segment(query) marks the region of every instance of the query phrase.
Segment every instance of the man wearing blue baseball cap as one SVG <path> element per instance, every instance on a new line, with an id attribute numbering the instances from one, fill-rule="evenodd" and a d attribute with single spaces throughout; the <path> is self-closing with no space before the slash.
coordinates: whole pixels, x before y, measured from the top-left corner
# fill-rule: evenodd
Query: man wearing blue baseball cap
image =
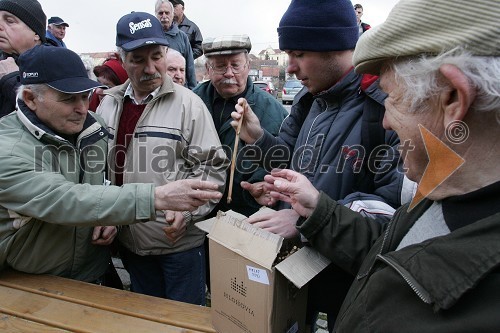
<path id="1" fill-rule="evenodd" d="M 19 56 L 20 84 L 16 111 L 4 117 L 0 123 L 0 189 L 0 270 L 7 268 L 34 274 L 50 274 L 89 282 L 102 283 L 110 260 L 108 245 L 115 238 L 117 231 L 115 225 L 149 221 L 156 216 L 156 211 L 165 209 L 192 210 L 210 200 L 221 198 L 217 184 L 195 180 L 183 180 L 160 187 L 152 184 L 128 184 L 121 187 L 109 186 L 105 180 L 108 134 L 101 118 L 88 111 L 89 93 L 101 84 L 88 78 L 85 67 L 78 55 L 68 49 L 50 46 L 36 46 Z"/>
<path id="2" fill-rule="evenodd" d="M 135 182 L 149 182 L 159 185 L 174 183 L 179 179 L 206 179 L 224 186 L 228 161 L 222 148 L 210 114 L 201 99 L 187 88 L 174 83 L 167 73 L 166 54 L 168 43 L 159 20 L 149 13 L 134 12 L 120 18 L 117 24 L 116 44 L 130 81 L 107 90 L 96 112 L 104 118 L 110 133 L 109 142 L 111 151 L 109 176 L 113 184 L 120 186 Z M 216 201 L 212 201 L 194 210 L 159 211 L 156 217 L 146 223 L 122 228 L 118 237 L 123 248 L 120 253 L 131 278 L 131 289 L 136 292 L 200 305 L 205 304 L 205 278 L 204 233 L 194 226 L 194 222 L 203 218 L 215 207 Z"/>
<path id="3" fill-rule="evenodd" d="M 69 24 L 65 22 L 62 18 L 55 16 L 48 19 L 48 24 L 46 34 L 46 38 L 49 43 L 55 46 L 62 47 L 66 48 L 66 45 L 63 40 L 65 36 L 66 32 L 66 28 L 69 27 Z"/>

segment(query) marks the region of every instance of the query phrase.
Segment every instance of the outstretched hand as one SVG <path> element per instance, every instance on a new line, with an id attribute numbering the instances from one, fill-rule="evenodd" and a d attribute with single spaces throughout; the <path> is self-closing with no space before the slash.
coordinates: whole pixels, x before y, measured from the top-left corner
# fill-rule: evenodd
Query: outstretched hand
<path id="1" fill-rule="evenodd" d="M 287 169 L 275 169 L 271 171 L 271 175 L 266 175 L 265 180 L 267 183 L 266 187 L 270 190 L 270 194 L 274 199 L 290 203 L 295 211 L 303 217 L 309 217 L 315 208 L 319 199 L 319 192 L 303 174 Z"/>
<path id="2" fill-rule="evenodd" d="M 155 209 L 160 210 L 186 211 L 190 212 L 212 200 L 220 200 L 222 194 L 219 190 L 217 184 L 213 182 L 190 179 L 186 179 L 182 180 L 178 180 L 155 188 Z"/>
<path id="3" fill-rule="evenodd" d="M 273 206 L 277 201 L 272 197 L 270 195 L 269 191 L 266 186 L 266 182 L 262 182 L 250 183 L 243 180 L 240 184 L 243 189 L 246 190 L 253 196 L 257 203 L 263 206 Z"/>
<path id="4" fill-rule="evenodd" d="M 260 122 L 258 118 L 253 111 L 244 98 L 239 98 L 237 103 L 235 107 L 235 111 L 230 114 L 233 119 L 231 126 L 236 130 L 243 113 L 244 114 L 243 119 L 241 126 L 240 133 L 240 137 L 245 143 L 250 144 L 254 144 L 263 134 L 263 130 L 261 127 Z M 243 106 L 246 104 L 246 107 Z"/>

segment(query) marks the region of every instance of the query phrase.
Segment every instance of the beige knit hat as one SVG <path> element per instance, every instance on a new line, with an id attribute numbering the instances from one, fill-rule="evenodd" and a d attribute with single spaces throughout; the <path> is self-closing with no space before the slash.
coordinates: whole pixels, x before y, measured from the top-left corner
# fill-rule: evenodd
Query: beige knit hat
<path id="1" fill-rule="evenodd" d="M 500 56 L 500 0 L 400 0 L 395 6 L 384 23 L 369 30 L 362 35 L 357 43 L 353 57 L 353 62 L 357 72 L 362 73 L 379 74 L 381 66 L 386 59 L 424 54 L 436 54 L 453 49 L 458 46 L 462 46 L 474 55 L 481 56 Z"/>

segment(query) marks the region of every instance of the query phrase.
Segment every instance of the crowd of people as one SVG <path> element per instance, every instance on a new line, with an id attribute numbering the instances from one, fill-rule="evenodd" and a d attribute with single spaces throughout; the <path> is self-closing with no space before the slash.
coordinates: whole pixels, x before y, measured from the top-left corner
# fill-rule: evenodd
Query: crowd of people
<path id="1" fill-rule="evenodd" d="M 457 0 L 450 11 L 447 0 L 399 0 L 382 25 L 372 28 L 361 20 L 363 6 L 344 0 L 291 0 L 277 27 L 280 48 L 288 54 L 287 70 L 305 85 L 295 98 L 289 114 L 273 96 L 254 87 L 249 77 L 251 42 L 246 34 L 203 39 L 198 27 L 184 15 L 184 0 L 156 0 L 153 13 L 133 12 L 122 16 L 116 24 L 116 52 L 92 70 L 98 81 L 91 80 L 80 57 L 62 42 L 69 24 L 55 15 L 48 20 L 38 0 L 0 0 L 0 159 L 0 270 L 11 269 L 34 274 L 50 274 L 114 287 L 111 252 L 118 253 L 131 277 L 132 292 L 203 305 L 209 280 L 206 235 L 193 224 L 228 209 L 250 216 L 265 205 L 275 210 L 248 218 L 249 223 L 303 246 L 311 246 L 332 262 L 308 284 L 307 323 L 312 331 L 319 311 L 327 314 L 329 332 L 495 332 L 499 330 L 500 234 L 500 171 L 496 137 L 500 136 L 500 3 L 483 0 Z M 209 81 L 196 84 L 193 60 L 203 54 Z M 230 161 L 238 129 L 239 141 L 233 187 L 229 188 Z"/>

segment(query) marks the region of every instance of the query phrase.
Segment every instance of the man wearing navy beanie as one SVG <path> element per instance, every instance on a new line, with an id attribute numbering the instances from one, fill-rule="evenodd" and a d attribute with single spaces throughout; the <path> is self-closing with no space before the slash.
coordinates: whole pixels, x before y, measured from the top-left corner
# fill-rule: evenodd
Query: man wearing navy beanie
<path id="1" fill-rule="evenodd" d="M 314 4 L 307 0 L 293 0 L 285 13 L 281 19 L 278 29 L 279 45 L 281 50 L 303 50 L 319 52 L 350 50 L 355 48 L 359 33 L 355 14 L 350 1 L 315 0 Z"/>
<path id="2" fill-rule="evenodd" d="M 285 120 L 277 137 L 262 129 L 251 108 L 246 108 L 240 133 L 241 140 L 258 147 L 262 151 L 275 152 L 267 156 L 286 156 L 289 162 L 286 167 L 304 174 L 316 188 L 355 211 L 384 222 L 388 221 L 399 204 L 403 177 L 396 169 L 399 157 L 397 147 L 399 140 L 394 132 L 384 130 L 382 123 L 385 95 L 378 87 L 377 77 L 360 75 L 354 71 L 352 63 L 353 52 L 358 39 L 358 28 L 355 14 L 350 0 L 292 0 L 278 26 L 279 45 L 289 56 L 287 72 L 301 81 L 304 87 L 295 97 L 289 117 Z M 308 322 L 315 323 L 314 314 L 320 311 L 328 314 L 329 330 L 333 329 L 333 323 L 356 273 L 348 267 L 341 267 L 331 264 L 309 283 Z M 298 215 L 288 204 L 278 203 L 278 211 L 250 218 L 249 222 L 287 238 L 300 238 L 318 249 L 328 246 L 330 239 L 328 233 L 311 241 L 305 238 Z M 382 163 L 375 161 L 379 147 L 385 147 L 386 160 Z M 266 160 L 266 166 L 283 168 L 283 158 L 275 162 Z M 238 121 L 243 108 L 237 104 L 233 118 Z"/>

